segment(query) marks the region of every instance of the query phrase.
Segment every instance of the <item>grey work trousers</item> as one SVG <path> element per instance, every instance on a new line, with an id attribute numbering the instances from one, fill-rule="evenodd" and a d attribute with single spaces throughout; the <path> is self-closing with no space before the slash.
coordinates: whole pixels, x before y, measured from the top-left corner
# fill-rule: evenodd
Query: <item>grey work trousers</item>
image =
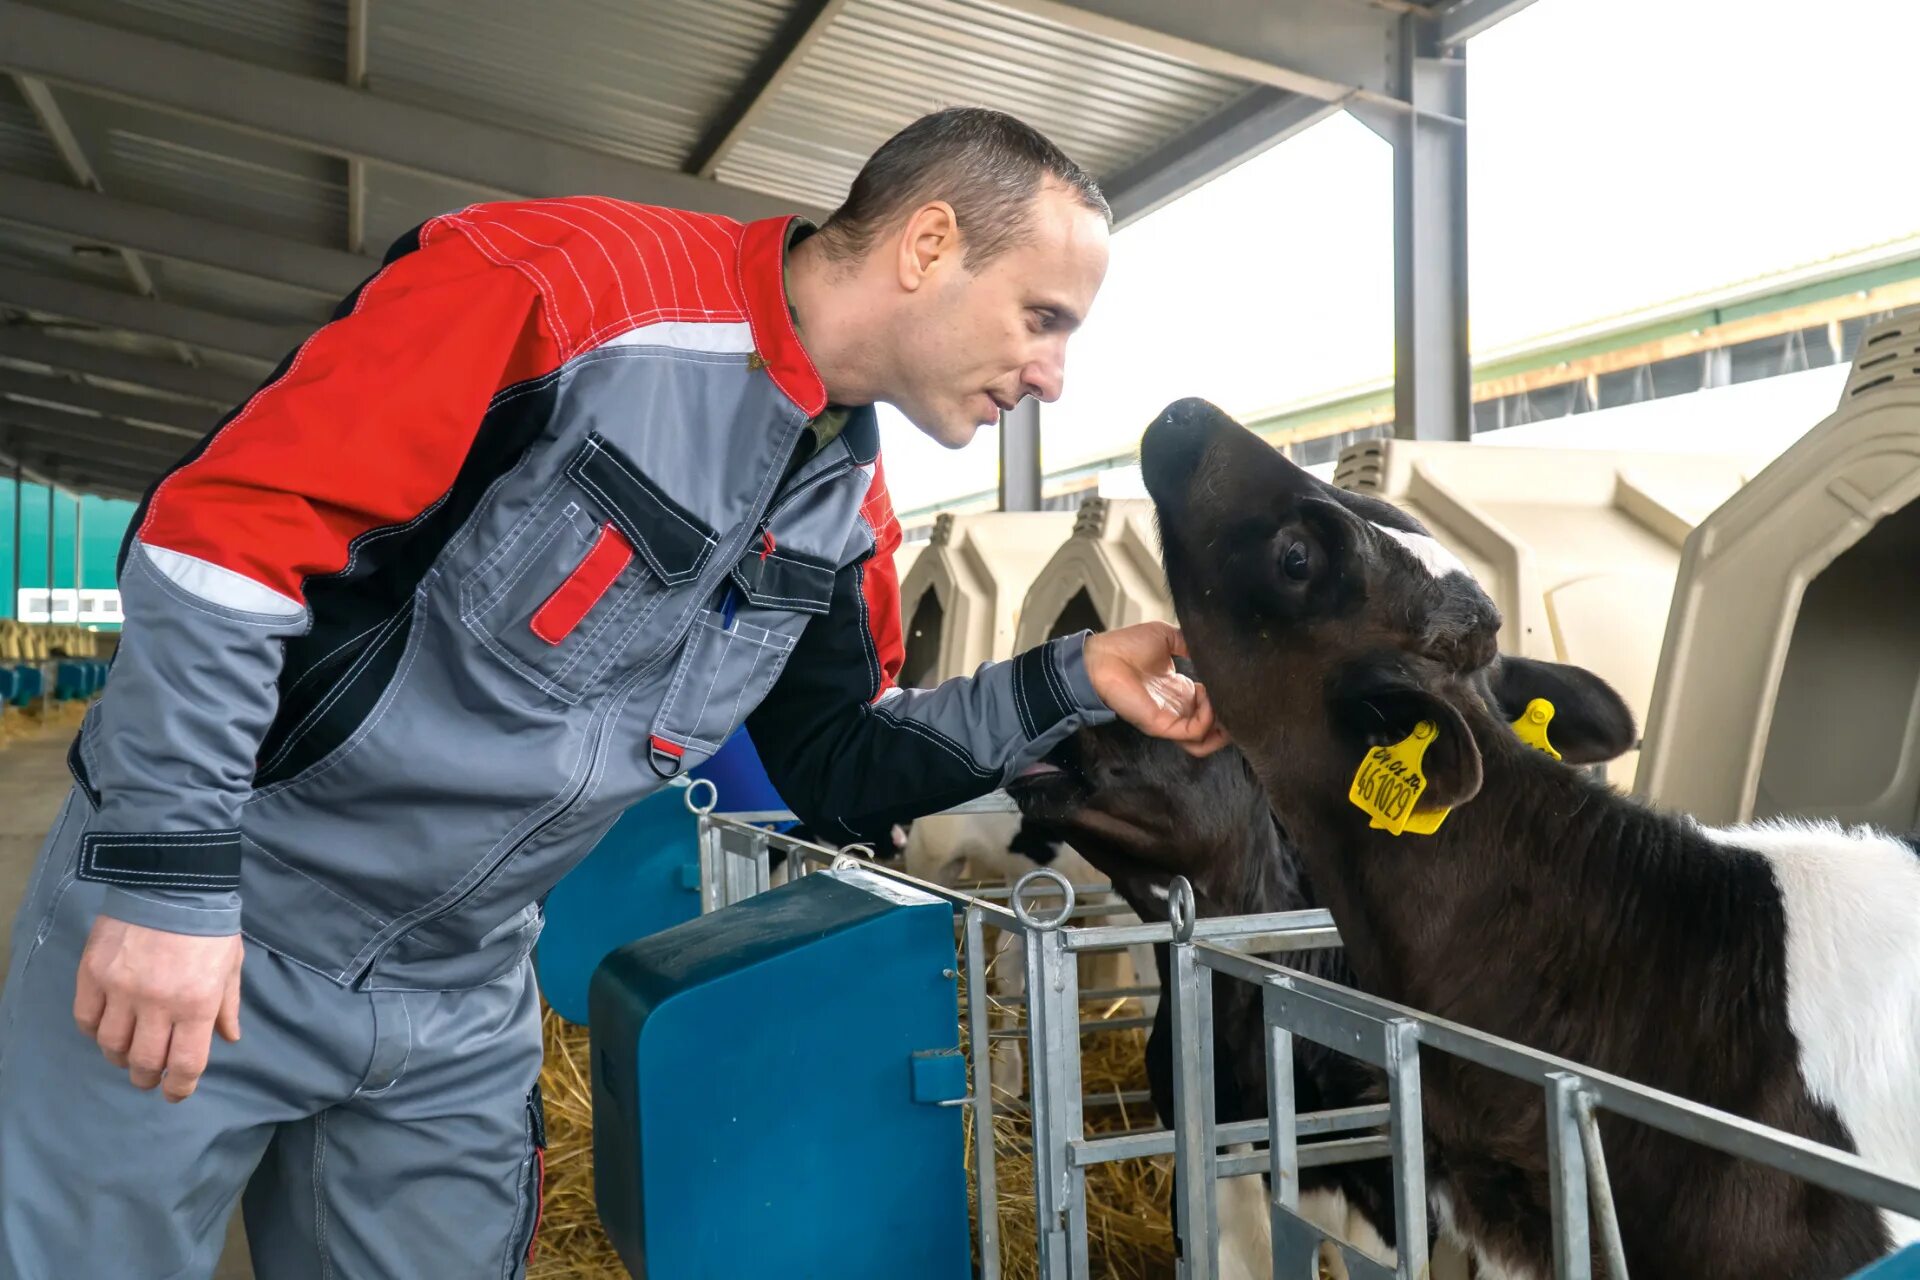
<path id="1" fill-rule="evenodd" d="M 543 1130 L 537 1088 L 541 1056 L 538 1000 L 531 962 L 484 986 L 460 991 L 368 992 L 350 990 L 249 941 L 244 962 L 240 1041 L 216 1040 L 197 1093 L 178 1105 L 133 1087 L 76 1028 L 72 1015 L 77 965 L 104 887 L 73 876 L 88 803 L 71 795 L 43 851 L 16 923 L 0 1016 L 0 1280 L 134 1280 L 209 1276 L 217 1263 L 233 1206 L 241 1196 L 254 1267 L 259 1280 L 521 1277 L 537 1220 Z"/>

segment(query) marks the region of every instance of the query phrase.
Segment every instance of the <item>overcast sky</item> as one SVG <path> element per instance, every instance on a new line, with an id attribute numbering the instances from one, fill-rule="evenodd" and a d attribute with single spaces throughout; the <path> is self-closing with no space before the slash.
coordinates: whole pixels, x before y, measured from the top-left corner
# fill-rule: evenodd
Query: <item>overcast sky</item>
<path id="1" fill-rule="evenodd" d="M 1470 259 L 1474 349 L 1484 351 L 1920 232 L 1920 165 L 1913 160 L 1913 55 L 1920 47 L 1920 5 L 1889 0 L 1540 0 L 1470 45 Z M 1051 469 L 1130 450 L 1157 409 L 1178 396 L 1200 394 L 1244 414 L 1389 376 L 1392 362 L 1391 174 L 1388 147 L 1352 118 L 1338 116 L 1115 236 L 1113 264 L 1094 314 L 1070 351 L 1066 397 L 1043 412 L 1045 464 Z M 888 478 L 901 511 L 994 487 L 998 453 L 989 431 L 957 455 L 941 449 L 883 409 Z"/>

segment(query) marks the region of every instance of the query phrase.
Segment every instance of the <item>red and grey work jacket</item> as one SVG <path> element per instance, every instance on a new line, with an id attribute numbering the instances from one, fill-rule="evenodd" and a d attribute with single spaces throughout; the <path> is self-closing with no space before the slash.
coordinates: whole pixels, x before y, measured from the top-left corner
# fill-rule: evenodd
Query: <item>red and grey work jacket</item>
<path id="1" fill-rule="evenodd" d="M 78 876 L 108 883 L 107 914 L 172 931 L 247 935 L 344 983 L 447 988 L 484 981 L 525 956 L 539 927 L 538 899 L 633 802 L 710 754 L 745 721 L 782 795 L 817 830 L 852 840 L 988 791 L 1078 726 L 1107 717 L 1083 670 L 1083 636 L 1064 639 L 930 691 L 894 688 L 903 652 L 892 553 L 900 537 L 882 476 L 875 416 L 860 408 L 829 443 L 794 466 L 804 426 L 824 409 L 827 391 L 794 330 L 782 279 L 790 219 L 751 223 L 588 197 L 475 206 L 425 222 L 260 388 L 150 491 L 131 527 L 119 568 L 126 627 L 107 688 L 71 752 L 83 839 Z"/>

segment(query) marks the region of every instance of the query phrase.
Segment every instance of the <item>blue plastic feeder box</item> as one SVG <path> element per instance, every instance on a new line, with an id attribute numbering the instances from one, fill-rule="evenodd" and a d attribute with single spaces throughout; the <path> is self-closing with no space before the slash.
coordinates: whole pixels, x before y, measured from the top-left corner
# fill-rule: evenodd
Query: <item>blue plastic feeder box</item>
<path id="1" fill-rule="evenodd" d="M 965 1280 L 971 1269 L 962 1115 L 967 1073 L 958 1049 L 953 920 L 949 904 L 873 872 L 858 868 L 818 873 L 618 949 L 594 973 L 590 994 L 595 1169 L 599 1215 L 631 1273 L 646 1280 L 829 1277 L 839 1280 Z"/>
<path id="2" fill-rule="evenodd" d="M 631 806 L 612 826 L 586 858 L 556 884 L 544 902 L 545 925 L 533 957 L 542 995 L 561 1018 L 578 1025 L 587 1023 L 589 986 L 596 967 L 613 949 L 700 915 L 700 873 L 697 817 L 686 807 L 686 792 L 671 785 Z M 784 807 L 744 729 L 736 732 L 712 758 L 690 771 L 690 778 L 712 781 L 721 811 L 771 811 Z"/>
<path id="3" fill-rule="evenodd" d="M 1852 1280 L 1920 1280 L 1920 1243 L 1916 1243 L 1855 1274 Z"/>

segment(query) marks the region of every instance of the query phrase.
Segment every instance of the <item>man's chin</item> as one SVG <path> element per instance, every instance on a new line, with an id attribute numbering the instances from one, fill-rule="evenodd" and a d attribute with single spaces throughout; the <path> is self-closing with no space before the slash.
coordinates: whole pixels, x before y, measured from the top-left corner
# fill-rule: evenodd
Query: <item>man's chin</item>
<path id="1" fill-rule="evenodd" d="M 923 432 L 943 447 L 956 451 L 970 444 L 984 424 L 960 421 L 948 421 L 922 427 Z"/>

